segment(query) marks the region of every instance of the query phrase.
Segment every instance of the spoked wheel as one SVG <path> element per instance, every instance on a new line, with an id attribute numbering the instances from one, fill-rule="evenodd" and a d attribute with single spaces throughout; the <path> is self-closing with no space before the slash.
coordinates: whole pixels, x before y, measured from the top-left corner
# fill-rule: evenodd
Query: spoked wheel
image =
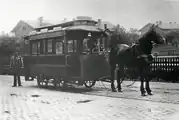
<path id="1" fill-rule="evenodd" d="M 64 83 L 64 81 L 62 81 L 62 78 L 54 78 L 53 81 L 53 85 L 56 89 L 58 87 L 62 88 Z"/>
<path id="2" fill-rule="evenodd" d="M 48 87 L 48 86 L 50 79 L 48 78 L 46 79 L 44 79 L 45 86 Z"/>
<path id="3" fill-rule="evenodd" d="M 86 88 L 91 88 L 96 84 L 96 80 L 92 80 L 90 81 L 84 81 L 84 84 Z"/>
<path id="4" fill-rule="evenodd" d="M 39 74 L 37 77 L 37 83 L 39 87 L 42 87 L 43 85 L 44 79 L 43 74 Z"/>
<path id="5" fill-rule="evenodd" d="M 68 86 L 66 82 L 65 81 L 61 81 L 60 84 L 63 89 L 68 88 Z"/>
<path id="6" fill-rule="evenodd" d="M 59 87 L 62 88 L 63 88 L 63 89 L 68 87 L 67 83 L 66 83 L 64 78 L 60 78 L 58 82 Z"/>
<path id="7" fill-rule="evenodd" d="M 58 79 L 54 78 L 53 81 L 53 85 L 56 89 L 58 83 Z"/>

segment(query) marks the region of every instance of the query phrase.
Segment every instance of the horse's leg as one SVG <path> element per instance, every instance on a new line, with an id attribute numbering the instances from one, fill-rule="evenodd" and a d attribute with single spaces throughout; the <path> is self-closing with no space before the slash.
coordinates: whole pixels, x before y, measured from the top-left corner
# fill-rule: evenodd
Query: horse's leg
<path id="1" fill-rule="evenodd" d="M 141 84 L 140 86 L 141 96 L 146 96 L 146 92 L 144 88 L 144 76 L 142 70 L 141 73 L 140 78 Z"/>
<path id="2" fill-rule="evenodd" d="M 146 84 L 145 88 L 146 86 L 146 90 L 148 94 L 149 95 L 153 95 L 153 94 L 150 88 L 150 84 L 149 83 L 151 79 L 149 78 L 147 78 L 146 80 Z"/>
<path id="3" fill-rule="evenodd" d="M 117 84 L 118 92 L 122 92 L 121 84 L 121 80 L 120 82 L 122 76 L 123 70 L 124 72 L 124 67 L 123 66 L 119 66 L 118 64 L 119 68 L 117 71 Z"/>
<path id="4" fill-rule="evenodd" d="M 116 92 L 115 86 L 114 83 L 115 70 L 115 66 L 111 66 L 111 86 L 112 92 Z"/>

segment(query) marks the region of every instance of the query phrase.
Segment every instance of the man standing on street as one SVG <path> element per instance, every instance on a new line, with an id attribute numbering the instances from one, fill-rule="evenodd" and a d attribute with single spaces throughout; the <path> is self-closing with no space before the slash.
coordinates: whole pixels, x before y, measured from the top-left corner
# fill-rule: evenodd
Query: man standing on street
<path id="1" fill-rule="evenodd" d="M 22 86 L 21 83 L 20 77 L 21 67 L 22 69 L 24 65 L 23 64 L 23 59 L 22 58 L 17 51 L 16 51 L 14 55 L 11 57 L 10 62 L 10 67 L 12 71 L 14 78 L 14 82 L 12 87 L 16 87 L 17 85 L 17 78 L 18 80 L 18 86 Z"/>

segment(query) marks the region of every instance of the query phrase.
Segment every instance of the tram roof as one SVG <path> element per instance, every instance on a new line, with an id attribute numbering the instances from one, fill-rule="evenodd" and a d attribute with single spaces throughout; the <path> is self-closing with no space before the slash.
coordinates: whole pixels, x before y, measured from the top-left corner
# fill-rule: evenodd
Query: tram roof
<path id="1" fill-rule="evenodd" d="M 49 38 L 62 36 L 64 35 L 64 31 L 82 31 L 91 32 L 95 32 L 99 33 L 104 31 L 104 30 L 99 28 L 96 26 L 83 25 L 80 25 L 76 26 L 72 26 L 59 29 L 49 30 L 45 32 L 37 32 L 31 33 L 24 37 L 30 37 L 29 41 L 30 40 L 34 40 L 39 39 Z"/>
<path id="2" fill-rule="evenodd" d="M 73 26 L 75 22 L 85 21 L 88 22 L 93 22 L 95 24 L 99 23 L 98 22 L 94 20 L 72 20 L 74 21 L 70 21 L 62 23 L 59 24 L 46 26 L 35 28 L 36 31 L 40 31 L 42 29 L 52 29 L 56 27 L 60 27 L 65 28 L 66 27 Z"/>

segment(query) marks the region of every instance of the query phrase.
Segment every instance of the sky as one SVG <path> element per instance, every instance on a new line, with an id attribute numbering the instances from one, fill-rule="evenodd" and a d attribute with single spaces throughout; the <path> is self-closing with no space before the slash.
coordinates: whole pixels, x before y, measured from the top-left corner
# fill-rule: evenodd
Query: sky
<path id="1" fill-rule="evenodd" d="M 149 22 L 163 21 L 164 22 L 175 22 L 179 23 L 179 14 L 177 13 L 179 10 L 179 0 L 0 0 L 0 31 L 9 32 L 15 27 L 19 20 L 36 20 L 38 17 L 43 16 L 45 20 L 62 20 L 67 17 L 67 20 L 71 20 L 77 16 L 90 16 L 96 20 L 100 18 L 105 21 L 108 21 L 114 24 L 119 24 L 123 26 L 128 29 L 129 28 L 135 28 L 139 29 Z"/>

